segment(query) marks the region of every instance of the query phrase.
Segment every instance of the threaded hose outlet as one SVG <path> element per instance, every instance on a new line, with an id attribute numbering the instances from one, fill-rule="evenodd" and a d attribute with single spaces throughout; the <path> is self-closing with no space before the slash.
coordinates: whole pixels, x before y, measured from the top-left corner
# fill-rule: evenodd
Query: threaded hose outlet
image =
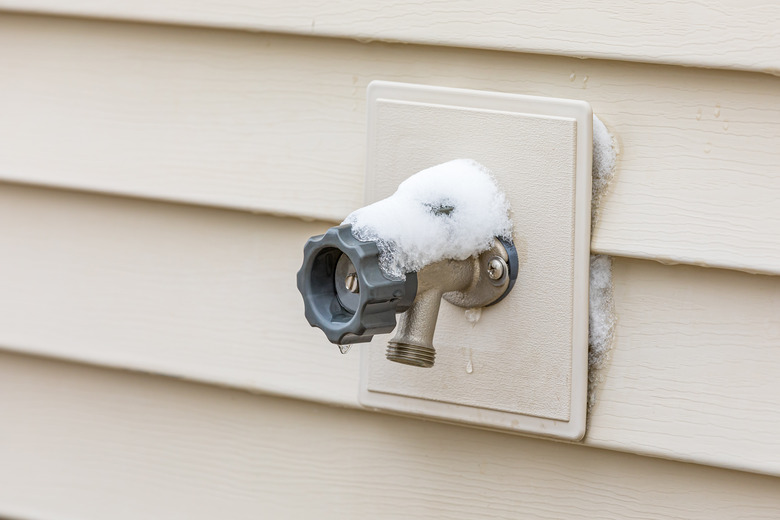
<path id="1" fill-rule="evenodd" d="M 391 361 L 397 362 L 402 364 L 424 368 L 430 368 L 434 365 L 435 359 L 435 348 L 431 346 L 425 346 L 413 345 L 404 343 L 390 342 L 387 347 L 386 354 L 386 358 Z"/>

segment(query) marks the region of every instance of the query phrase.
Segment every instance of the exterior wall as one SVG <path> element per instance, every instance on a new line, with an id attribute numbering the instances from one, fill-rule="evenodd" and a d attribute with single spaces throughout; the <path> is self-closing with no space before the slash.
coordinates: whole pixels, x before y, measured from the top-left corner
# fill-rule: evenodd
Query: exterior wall
<path id="1" fill-rule="evenodd" d="M 106 192 L 310 218 L 338 221 L 361 204 L 365 149 L 365 87 L 371 80 L 380 79 L 588 100 L 600 118 L 617 134 L 622 148 L 617 181 L 606 198 L 591 247 L 595 252 L 780 275 L 780 218 L 775 201 L 780 197 L 780 99 L 777 95 L 779 79 L 769 75 L 447 48 L 360 43 L 337 40 L 7 15 L 0 19 L 0 66 L 15 73 L 2 78 L 0 138 L 6 145 L 0 167 L 0 179 Z"/>
<path id="2" fill-rule="evenodd" d="M 780 78 L 755 71 L 775 68 L 775 53 L 697 53 L 680 48 L 664 62 L 753 70 L 744 72 L 429 46 L 379 44 L 303 36 L 280 17 L 274 27 L 286 35 L 0 13 L 0 71 L 0 151 L 0 349 L 0 513 L 22 518 L 189 517 L 297 516 L 442 517 L 777 517 L 780 512 L 780 401 L 780 205 Z M 357 411 L 358 357 L 341 355 L 305 324 L 294 280 L 304 241 L 361 204 L 365 85 L 374 78 L 589 100 L 621 142 L 619 173 L 601 208 L 591 250 L 615 255 L 616 343 L 610 364 L 604 368 L 583 447 Z M 87 0 L 60 5 L 0 0 L 0 7 L 236 27 L 196 6 L 199 20 L 173 19 L 174 0 L 106 13 Z M 625 35 L 626 49 L 608 42 L 592 51 L 599 58 L 654 59 Z M 455 45 L 445 32 L 430 41 L 387 24 L 389 39 Z M 572 55 L 568 47 L 534 48 L 534 37 L 506 49 Z M 322 34 L 361 37 L 348 32 L 358 21 Z M 762 42 L 761 23 L 739 18 Z M 463 43 L 490 49 L 476 32 Z M 131 375 L 113 369 L 144 371 L 158 376 Z M 759 476 L 681 461 L 771 475 Z M 661 461 L 601 448 L 670 459 Z"/>
<path id="3" fill-rule="evenodd" d="M 305 240 L 329 224 L 216 209 L 21 186 L 7 185 L 0 192 L 0 243 L 6 269 L 0 271 L 0 342 L 5 348 L 116 367 L 127 368 L 357 408 L 358 355 L 343 356 L 303 320 L 302 302 L 293 284 Z M 585 442 L 597 446 L 774 474 L 780 473 L 780 452 L 776 430 L 780 415 L 776 399 L 780 367 L 779 278 L 688 266 L 664 266 L 654 262 L 618 258 L 615 262 L 616 307 L 619 320 L 613 359 L 603 373 Z"/>
<path id="4" fill-rule="evenodd" d="M 520 5 L 510 0 L 486 0 L 478 4 L 465 0 L 454 0 L 445 4 L 415 0 L 401 0 L 388 4 L 379 0 L 366 0 L 357 10 L 349 0 L 322 2 L 315 0 L 292 0 L 285 2 L 266 0 L 158 0 L 141 2 L 122 0 L 107 3 L 100 0 L 0 0 L 0 8 L 11 11 L 51 13 L 297 34 L 301 35 L 349 38 L 365 42 L 374 40 L 594 58 L 600 58 L 779 73 L 780 62 L 776 52 L 780 39 L 772 22 L 780 17 L 780 7 L 774 3 L 757 0 L 713 0 L 705 5 L 692 2 L 661 1 L 637 5 L 605 0 L 528 0 Z"/>
<path id="5" fill-rule="evenodd" d="M 4 418 L 0 434 L 0 511 L 18 518 L 78 518 L 86 520 L 156 518 L 195 520 L 277 518 L 287 519 L 394 518 L 440 519 L 557 518 L 577 519 L 678 518 L 710 520 L 716 518 L 776 519 L 780 505 L 777 478 L 662 460 L 415 420 L 336 408 L 175 381 L 168 379 L 5 354 L 0 355 L 0 410 Z"/>

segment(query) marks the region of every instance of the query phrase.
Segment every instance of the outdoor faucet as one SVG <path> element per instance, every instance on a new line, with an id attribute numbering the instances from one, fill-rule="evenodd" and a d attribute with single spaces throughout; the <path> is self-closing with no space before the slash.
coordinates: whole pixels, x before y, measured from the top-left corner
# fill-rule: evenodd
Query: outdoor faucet
<path id="1" fill-rule="evenodd" d="M 370 341 L 374 335 L 391 332 L 396 326 L 396 314 L 401 314 L 395 335 L 389 342 L 386 355 L 388 360 L 419 367 L 432 367 L 435 361 L 434 332 L 442 298 L 454 305 L 469 309 L 493 305 L 505 297 L 511 290 L 517 277 L 518 261 L 516 250 L 510 241 L 497 237 L 490 248 L 464 260 L 446 259 L 427 265 L 417 272 L 407 272 L 404 279 L 391 279 L 380 269 L 380 250 L 376 241 L 360 241 L 353 236 L 350 223 L 331 228 L 324 234 L 310 238 L 305 246 L 303 264 L 297 275 L 297 284 L 304 300 L 306 317 L 310 324 L 323 330 L 330 341 L 341 346 Z"/>

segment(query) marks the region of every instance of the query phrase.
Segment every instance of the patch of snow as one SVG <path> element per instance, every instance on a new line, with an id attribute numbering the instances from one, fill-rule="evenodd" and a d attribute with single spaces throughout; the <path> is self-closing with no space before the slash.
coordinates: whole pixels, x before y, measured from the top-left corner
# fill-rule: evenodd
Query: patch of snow
<path id="1" fill-rule="evenodd" d="M 380 253 L 380 266 L 385 275 L 393 279 L 404 279 L 406 273 L 418 271 L 427 265 L 446 259 L 464 260 L 491 247 L 494 237 L 511 238 L 512 228 L 508 201 L 488 169 L 472 159 L 458 159 L 423 170 L 404 181 L 392 196 L 354 211 L 342 223 L 352 225 L 352 234 L 360 241 L 376 240 Z"/>
<path id="2" fill-rule="evenodd" d="M 592 164 L 592 202 L 591 206 L 592 218 L 591 225 L 594 226 L 597 220 L 599 206 L 608 185 L 614 176 L 614 173 L 617 161 L 617 141 L 609 132 L 605 125 L 595 116 L 593 118 L 593 141 Z"/>
<path id="3" fill-rule="evenodd" d="M 612 258 L 606 255 L 596 255 L 592 254 L 590 258 L 589 302 L 589 350 L 588 405 L 589 410 L 595 403 L 595 390 L 600 380 L 599 370 L 606 366 L 613 343 L 616 318 L 613 296 Z M 592 228 L 598 217 L 599 205 L 614 174 L 617 162 L 617 142 L 600 120 L 594 116 L 593 126 L 592 201 Z"/>

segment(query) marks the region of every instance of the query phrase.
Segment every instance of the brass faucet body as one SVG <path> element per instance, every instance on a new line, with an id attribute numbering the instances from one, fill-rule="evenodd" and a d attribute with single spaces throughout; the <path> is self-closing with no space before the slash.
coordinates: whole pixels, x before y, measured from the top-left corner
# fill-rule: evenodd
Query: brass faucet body
<path id="1" fill-rule="evenodd" d="M 395 335 L 388 344 L 386 356 L 389 360 L 408 365 L 429 368 L 434 365 L 436 352 L 433 343 L 434 334 L 442 299 L 462 308 L 478 308 L 490 305 L 502 299 L 511 287 L 509 272 L 509 253 L 499 240 L 494 240 L 493 246 L 484 252 L 464 260 L 453 260 L 447 259 L 426 266 L 417 273 L 418 287 L 416 296 L 410 308 L 400 316 Z"/>

